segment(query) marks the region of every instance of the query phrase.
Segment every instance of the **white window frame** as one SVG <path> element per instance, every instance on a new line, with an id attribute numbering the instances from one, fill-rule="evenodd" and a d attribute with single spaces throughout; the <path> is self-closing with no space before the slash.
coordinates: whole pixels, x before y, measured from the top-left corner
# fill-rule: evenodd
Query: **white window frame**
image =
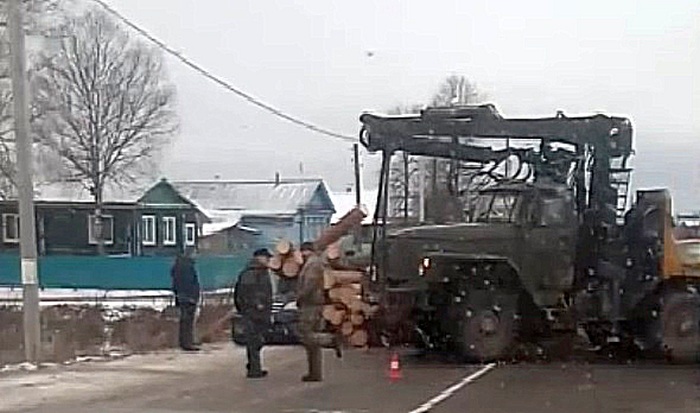
<path id="1" fill-rule="evenodd" d="M 167 216 L 162 218 L 162 237 L 164 246 L 172 246 L 177 244 L 177 221 L 176 217 L 171 216 Z M 172 223 L 172 231 L 168 230 L 170 223 Z"/>
<path id="2" fill-rule="evenodd" d="M 101 215 L 103 228 L 107 220 L 110 224 L 109 226 L 110 230 L 109 233 L 110 239 L 103 239 L 103 245 L 113 245 L 114 241 L 114 220 L 112 215 L 108 214 Z M 95 239 L 94 235 L 93 223 L 95 216 L 94 214 L 88 214 L 88 240 L 89 244 L 93 245 L 97 245 L 97 239 Z"/>
<path id="3" fill-rule="evenodd" d="M 3 241 L 6 243 L 19 243 L 20 237 L 19 218 L 19 214 L 15 213 L 2 213 L 2 217 Z M 7 227 L 8 219 L 12 219 L 15 221 L 16 233 L 16 238 L 7 238 Z"/>
<path id="4" fill-rule="evenodd" d="M 141 218 L 141 237 L 142 245 L 147 246 L 155 246 L 157 242 L 156 223 L 156 215 L 143 215 Z M 145 229 L 147 225 L 151 228 L 152 240 L 146 240 L 145 237 L 146 232 Z M 146 223 L 150 220 L 150 224 Z"/>
<path id="5" fill-rule="evenodd" d="M 185 226 L 185 245 L 188 246 L 195 246 L 196 244 L 196 235 L 197 227 L 196 223 L 186 223 Z M 190 230 L 191 228 L 192 238 L 189 238 Z"/>

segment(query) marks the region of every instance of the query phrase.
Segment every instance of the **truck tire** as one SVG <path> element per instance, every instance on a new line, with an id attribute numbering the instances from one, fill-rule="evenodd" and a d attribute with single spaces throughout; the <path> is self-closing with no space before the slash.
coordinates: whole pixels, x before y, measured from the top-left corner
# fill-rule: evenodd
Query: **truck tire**
<path id="1" fill-rule="evenodd" d="M 667 295 L 664 299 L 661 318 L 662 324 L 662 347 L 666 356 L 669 361 L 679 363 L 690 363 L 700 361 L 700 295 L 684 292 L 678 292 Z"/>
<path id="2" fill-rule="evenodd" d="M 512 312 L 497 312 L 490 309 L 468 310 L 466 319 L 462 323 L 461 333 L 462 337 L 459 341 L 460 353 L 466 361 L 475 362 L 486 362 L 498 360 L 507 357 L 512 349 L 514 334 L 514 318 Z"/>

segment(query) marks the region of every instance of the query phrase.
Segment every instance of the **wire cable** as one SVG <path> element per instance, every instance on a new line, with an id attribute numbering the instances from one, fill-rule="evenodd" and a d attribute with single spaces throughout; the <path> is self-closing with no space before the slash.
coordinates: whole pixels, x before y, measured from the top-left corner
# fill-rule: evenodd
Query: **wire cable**
<path id="1" fill-rule="evenodd" d="M 205 77 L 251 103 L 271 113 L 276 116 L 320 134 L 328 136 L 348 142 L 356 142 L 356 139 L 313 124 L 286 113 L 274 107 L 235 87 L 226 81 L 203 68 L 179 52 L 175 50 L 156 38 L 121 14 L 102 0 L 92 0 L 109 13 L 163 50 L 167 53 L 173 56 L 189 67 Z"/>

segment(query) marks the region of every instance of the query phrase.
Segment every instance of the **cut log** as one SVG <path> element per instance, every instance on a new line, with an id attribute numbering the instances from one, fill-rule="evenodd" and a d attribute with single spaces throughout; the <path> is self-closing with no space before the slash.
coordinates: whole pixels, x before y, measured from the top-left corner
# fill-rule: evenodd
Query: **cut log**
<path id="1" fill-rule="evenodd" d="M 282 267 L 282 273 L 285 277 L 292 278 L 296 277 L 299 274 L 301 267 L 296 261 L 293 257 L 286 257 L 283 262 Z"/>
<path id="2" fill-rule="evenodd" d="M 353 271 L 347 271 L 327 269 L 324 272 L 324 286 L 326 289 L 330 289 L 334 287 L 342 285 L 355 284 L 359 284 L 362 280 L 364 276 L 363 272 Z M 360 289 L 358 292 L 361 292 L 361 286 Z"/>
<path id="3" fill-rule="evenodd" d="M 326 249 L 326 256 L 329 261 L 332 261 L 340 259 L 342 254 L 341 253 L 341 248 L 340 241 L 336 241 L 328 246 Z"/>
<path id="4" fill-rule="evenodd" d="M 352 323 L 350 321 L 346 321 L 342 323 L 340 331 L 341 331 L 342 335 L 347 337 L 352 335 L 354 331 L 354 327 Z"/>
<path id="5" fill-rule="evenodd" d="M 291 253 L 294 260 L 299 266 L 303 266 L 304 262 L 304 258 L 300 250 L 295 250 Z"/>
<path id="6" fill-rule="evenodd" d="M 357 206 L 350 211 L 345 215 L 334 225 L 325 229 L 314 243 L 314 246 L 318 252 L 325 250 L 327 246 L 339 240 L 343 236 L 347 234 L 352 228 L 361 224 L 363 219 L 367 216 L 367 212 L 363 207 Z"/>
<path id="7" fill-rule="evenodd" d="M 354 331 L 348 339 L 348 341 L 352 346 L 357 347 L 365 347 L 368 342 L 368 336 L 367 331 L 359 329 Z"/>
<path id="8" fill-rule="evenodd" d="M 290 241 L 283 239 L 277 243 L 275 248 L 276 252 L 283 256 L 284 256 L 290 253 L 292 249 L 292 245 Z"/>
<path id="9" fill-rule="evenodd" d="M 270 259 L 268 263 L 268 267 L 273 271 L 277 271 L 281 270 L 283 262 L 282 256 L 278 255 L 280 254 L 275 254 Z"/>
<path id="10" fill-rule="evenodd" d="M 353 313 L 360 313 L 367 314 L 371 312 L 371 306 L 367 303 L 358 298 L 359 299 L 353 300 L 346 304 L 349 310 Z"/>
<path id="11" fill-rule="evenodd" d="M 329 270 L 327 269 L 325 270 L 324 271 L 324 289 L 328 290 L 331 289 L 336 286 L 335 283 L 335 279 L 329 274 Z"/>
<path id="12" fill-rule="evenodd" d="M 323 318 L 336 327 L 344 323 L 345 317 L 346 312 L 342 309 L 337 307 L 334 305 L 325 305 L 322 311 Z"/>
<path id="13" fill-rule="evenodd" d="M 347 306 L 356 301 L 360 301 L 361 297 L 360 293 L 362 288 L 356 288 L 354 283 L 349 285 L 340 287 L 333 288 L 328 291 L 328 295 L 331 300 L 345 304 Z"/>
<path id="14" fill-rule="evenodd" d="M 365 318 L 363 314 L 361 313 L 352 313 L 350 317 L 350 321 L 352 325 L 356 326 L 360 326 L 365 322 Z"/>

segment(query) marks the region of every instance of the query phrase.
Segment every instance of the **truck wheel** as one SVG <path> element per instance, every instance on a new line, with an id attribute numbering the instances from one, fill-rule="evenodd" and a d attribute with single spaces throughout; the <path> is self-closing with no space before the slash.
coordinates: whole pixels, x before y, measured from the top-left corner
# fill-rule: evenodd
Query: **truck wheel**
<path id="1" fill-rule="evenodd" d="M 461 332 L 460 349 L 462 355 L 466 360 L 482 362 L 492 361 L 506 357 L 511 349 L 514 335 L 514 329 L 513 314 L 509 312 L 496 312 L 492 310 L 479 310 L 472 312 L 471 310 L 467 312 L 467 316 L 463 323 Z"/>
<path id="2" fill-rule="evenodd" d="M 662 341 L 664 353 L 671 362 L 692 363 L 700 360 L 700 298 L 697 294 L 683 293 L 673 293 L 665 298 L 662 309 Z"/>

